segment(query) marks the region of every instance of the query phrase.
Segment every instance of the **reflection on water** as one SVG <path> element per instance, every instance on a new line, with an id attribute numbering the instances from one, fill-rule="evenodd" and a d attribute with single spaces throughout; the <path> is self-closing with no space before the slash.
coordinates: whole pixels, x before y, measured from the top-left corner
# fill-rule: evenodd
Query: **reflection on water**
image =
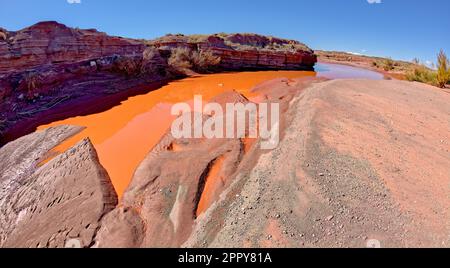
<path id="1" fill-rule="evenodd" d="M 330 79 L 363 79 L 380 80 L 384 80 L 384 75 L 380 73 L 373 71 L 359 68 L 345 65 L 334 64 L 324 63 L 317 63 L 315 67 L 315 71 L 317 72 L 317 77 L 322 77 Z"/>

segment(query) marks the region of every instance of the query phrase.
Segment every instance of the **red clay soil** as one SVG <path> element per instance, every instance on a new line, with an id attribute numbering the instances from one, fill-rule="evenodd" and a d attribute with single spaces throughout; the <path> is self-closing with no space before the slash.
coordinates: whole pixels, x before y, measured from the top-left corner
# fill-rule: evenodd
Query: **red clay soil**
<path id="1" fill-rule="evenodd" d="M 366 247 L 370 241 L 377 240 L 382 247 L 448 247 L 450 243 L 450 153 L 450 91 L 421 84 L 402 81 L 341 80 L 325 81 L 286 78 L 263 83 L 250 91 L 260 96 L 258 101 L 279 102 L 281 111 L 281 142 L 274 150 L 261 150 L 259 138 L 246 146 L 246 139 L 175 139 L 168 133 L 164 136 L 139 165 L 118 207 L 92 222 L 97 227 L 89 233 L 88 246 L 101 247 Z M 50 179 L 61 174 L 74 176 L 73 170 L 84 172 L 82 158 L 71 150 L 34 170 L 33 165 L 43 154 L 27 156 L 23 161 L 31 165 L 26 174 L 40 174 Z M 44 208 L 34 221 L 46 221 L 55 232 L 63 228 L 56 222 L 48 221 L 46 204 L 37 204 Z M 217 101 L 247 101 L 245 97 L 234 91 L 218 96 Z M 30 147 L 16 142 L 4 148 L 15 151 L 14 145 L 31 151 L 40 144 L 32 141 L 35 133 L 26 138 L 31 141 Z M 5 153 L 2 163 L 7 170 L 16 164 L 17 155 Z M 33 241 L 46 241 L 54 233 L 50 230 L 45 238 L 33 232 Z M 63 233 L 56 246 L 61 246 L 70 233 Z M 34 186 L 31 184 L 17 185 L 17 191 Z M 23 238 L 18 235 L 12 243 L 19 246 Z M 95 147 L 88 145 L 87 150 L 94 156 Z M 19 222 L 24 219 L 24 213 L 15 214 Z M 75 185 L 71 185 L 73 194 L 80 194 Z M 81 200 L 74 198 L 72 204 L 75 208 Z M 18 203 L 26 202 L 18 195 Z M 101 168 L 97 160 L 94 168 Z M 68 166 L 56 165 L 62 161 Z"/>
<path id="2" fill-rule="evenodd" d="M 283 114 L 288 123 L 283 133 L 283 140 L 278 148 L 259 156 L 248 154 L 241 163 L 256 157 L 257 161 L 247 172 L 242 164 L 234 183 L 219 200 L 197 222 L 193 233 L 183 246 L 237 247 L 366 247 L 371 238 L 380 241 L 382 247 L 444 247 L 449 245 L 450 220 L 450 124 L 450 96 L 448 91 L 421 84 L 398 81 L 338 80 L 314 84 L 294 97 L 288 111 Z"/>

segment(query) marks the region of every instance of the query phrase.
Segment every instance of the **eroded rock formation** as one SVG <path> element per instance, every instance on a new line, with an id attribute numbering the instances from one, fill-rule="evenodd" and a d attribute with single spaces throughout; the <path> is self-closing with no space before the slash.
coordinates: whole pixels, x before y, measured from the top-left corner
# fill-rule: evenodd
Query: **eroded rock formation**
<path id="1" fill-rule="evenodd" d="M 220 68 L 225 70 L 260 69 L 312 70 L 317 59 L 313 51 L 305 45 L 297 41 L 264 36 L 253 34 L 217 34 L 215 35 L 196 35 L 192 36 L 176 35 L 169 35 L 151 42 L 152 45 L 161 49 L 174 48 L 181 47 L 199 51 L 209 51 L 221 58 Z"/>
<path id="2" fill-rule="evenodd" d="M 83 30 L 71 28 L 59 23 L 50 21 L 51 22 L 41 22 L 19 31 L 15 32 L 2 31 L 5 38 L 0 38 L 0 73 L 21 70 L 31 69 L 45 65 L 54 65 L 74 62 L 114 55 L 121 55 L 140 54 L 144 51 L 145 46 L 142 42 L 118 37 L 112 37 L 95 30 Z"/>
<path id="3" fill-rule="evenodd" d="M 96 246 L 101 247 L 180 247 L 190 236 L 197 217 L 207 210 L 219 197 L 222 192 L 230 185 L 244 155 L 244 142 L 240 139 L 176 139 L 168 132 L 138 167 L 128 188 L 124 194 L 120 207 L 106 216 L 98 233 Z M 237 93 L 231 92 L 217 97 L 216 101 L 225 103 L 227 101 L 247 103 L 246 99 Z"/>
<path id="4" fill-rule="evenodd" d="M 70 135 L 79 130 L 79 127 L 70 127 L 62 126 L 31 134 L 11 143 L 0 149 L 0 172 L 1 176 L 0 207 L 1 212 L 0 225 L 0 247 L 64 247 L 70 239 L 77 239 L 82 247 L 88 247 L 92 244 L 99 227 L 99 223 L 103 216 L 117 205 L 117 196 L 106 172 L 99 163 L 96 152 L 89 140 L 85 139 L 66 152 L 58 156 L 49 162 L 40 166 L 40 161 L 44 160 L 46 153 L 54 146 Z"/>

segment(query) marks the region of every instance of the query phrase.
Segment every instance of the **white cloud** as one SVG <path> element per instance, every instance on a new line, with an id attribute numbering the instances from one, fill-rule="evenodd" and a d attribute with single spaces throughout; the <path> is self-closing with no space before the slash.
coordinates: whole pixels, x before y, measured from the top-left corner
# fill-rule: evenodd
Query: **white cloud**
<path id="1" fill-rule="evenodd" d="M 382 2 L 382 0 L 368 0 L 366 1 L 370 4 L 381 4 Z"/>
<path id="2" fill-rule="evenodd" d="M 67 3 L 72 4 L 81 4 L 81 0 L 67 0 Z"/>

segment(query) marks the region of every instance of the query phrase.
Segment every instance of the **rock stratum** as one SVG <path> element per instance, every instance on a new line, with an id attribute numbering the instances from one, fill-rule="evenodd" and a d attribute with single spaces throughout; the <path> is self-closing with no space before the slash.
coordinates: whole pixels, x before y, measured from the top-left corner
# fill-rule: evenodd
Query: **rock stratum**
<path id="1" fill-rule="evenodd" d="M 40 23 L 16 32 L 0 29 L 0 145 L 32 132 L 36 126 L 67 117 L 73 114 L 79 114 L 79 106 L 83 104 L 85 110 L 96 111 L 107 109 L 131 95 L 149 91 L 163 84 L 186 74 L 176 70 L 169 60 L 177 48 L 189 48 L 188 53 L 210 53 L 219 59 L 214 66 L 203 68 L 204 72 L 276 69 L 311 70 L 317 60 L 313 51 L 297 41 L 247 34 L 216 35 L 197 37 L 191 36 L 169 35 L 159 39 L 150 41 L 113 37 L 95 30 L 84 30 L 71 28 L 59 23 L 50 21 Z"/>
<path id="2" fill-rule="evenodd" d="M 4 39 L 0 41 L 0 73 L 22 70 L 31 69 L 45 65 L 55 65 L 99 58 L 112 55 L 120 55 L 139 54 L 144 51 L 145 46 L 142 42 L 118 37 L 111 37 L 94 29 L 88 30 L 74 29 L 56 22 L 41 22 L 32 26 L 16 32 L 2 31 L 4 35 Z"/>
<path id="3" fill-rule="evenodd" d="M 140 164 L 119 205 L 105 173 L 95 157 L 95 151 L 86 139 L 53 161 L 38 166 L 40 159 L 56 143 L 78 128 L 64 127 L 34 133 L 0 149 L 1 188 L 1 210 L 9 217 L 2 220 L 1 245 L 23 247 L 50 246 L 60 247 L 69 239 L 80 239 L 85 247 L 365 247 L 372 241 L 379 241 L 382 247 L 448 247 L 450 243 L 450 188 L 450 124 L 450 92 L 425 85 L 401 81 L 339 80 L 330 81 L 277 79 L 257 86 L 252 90 L 262 95 L 262 101 L 279 103 L 281 108 L 281 140 L 277 149 L 261 151 L 260 140 L 236 139 L 219 140 L 199 139 L 174 139 L 168 132 Z M 217 103 L 249 101 L 235 92 L 229 92 L 215 98 Z M 67 217 L 55 217 L 56 211 L 67 213 Z M 34 223 L 40 223 L 36 231 L 28 229 Z"/>

